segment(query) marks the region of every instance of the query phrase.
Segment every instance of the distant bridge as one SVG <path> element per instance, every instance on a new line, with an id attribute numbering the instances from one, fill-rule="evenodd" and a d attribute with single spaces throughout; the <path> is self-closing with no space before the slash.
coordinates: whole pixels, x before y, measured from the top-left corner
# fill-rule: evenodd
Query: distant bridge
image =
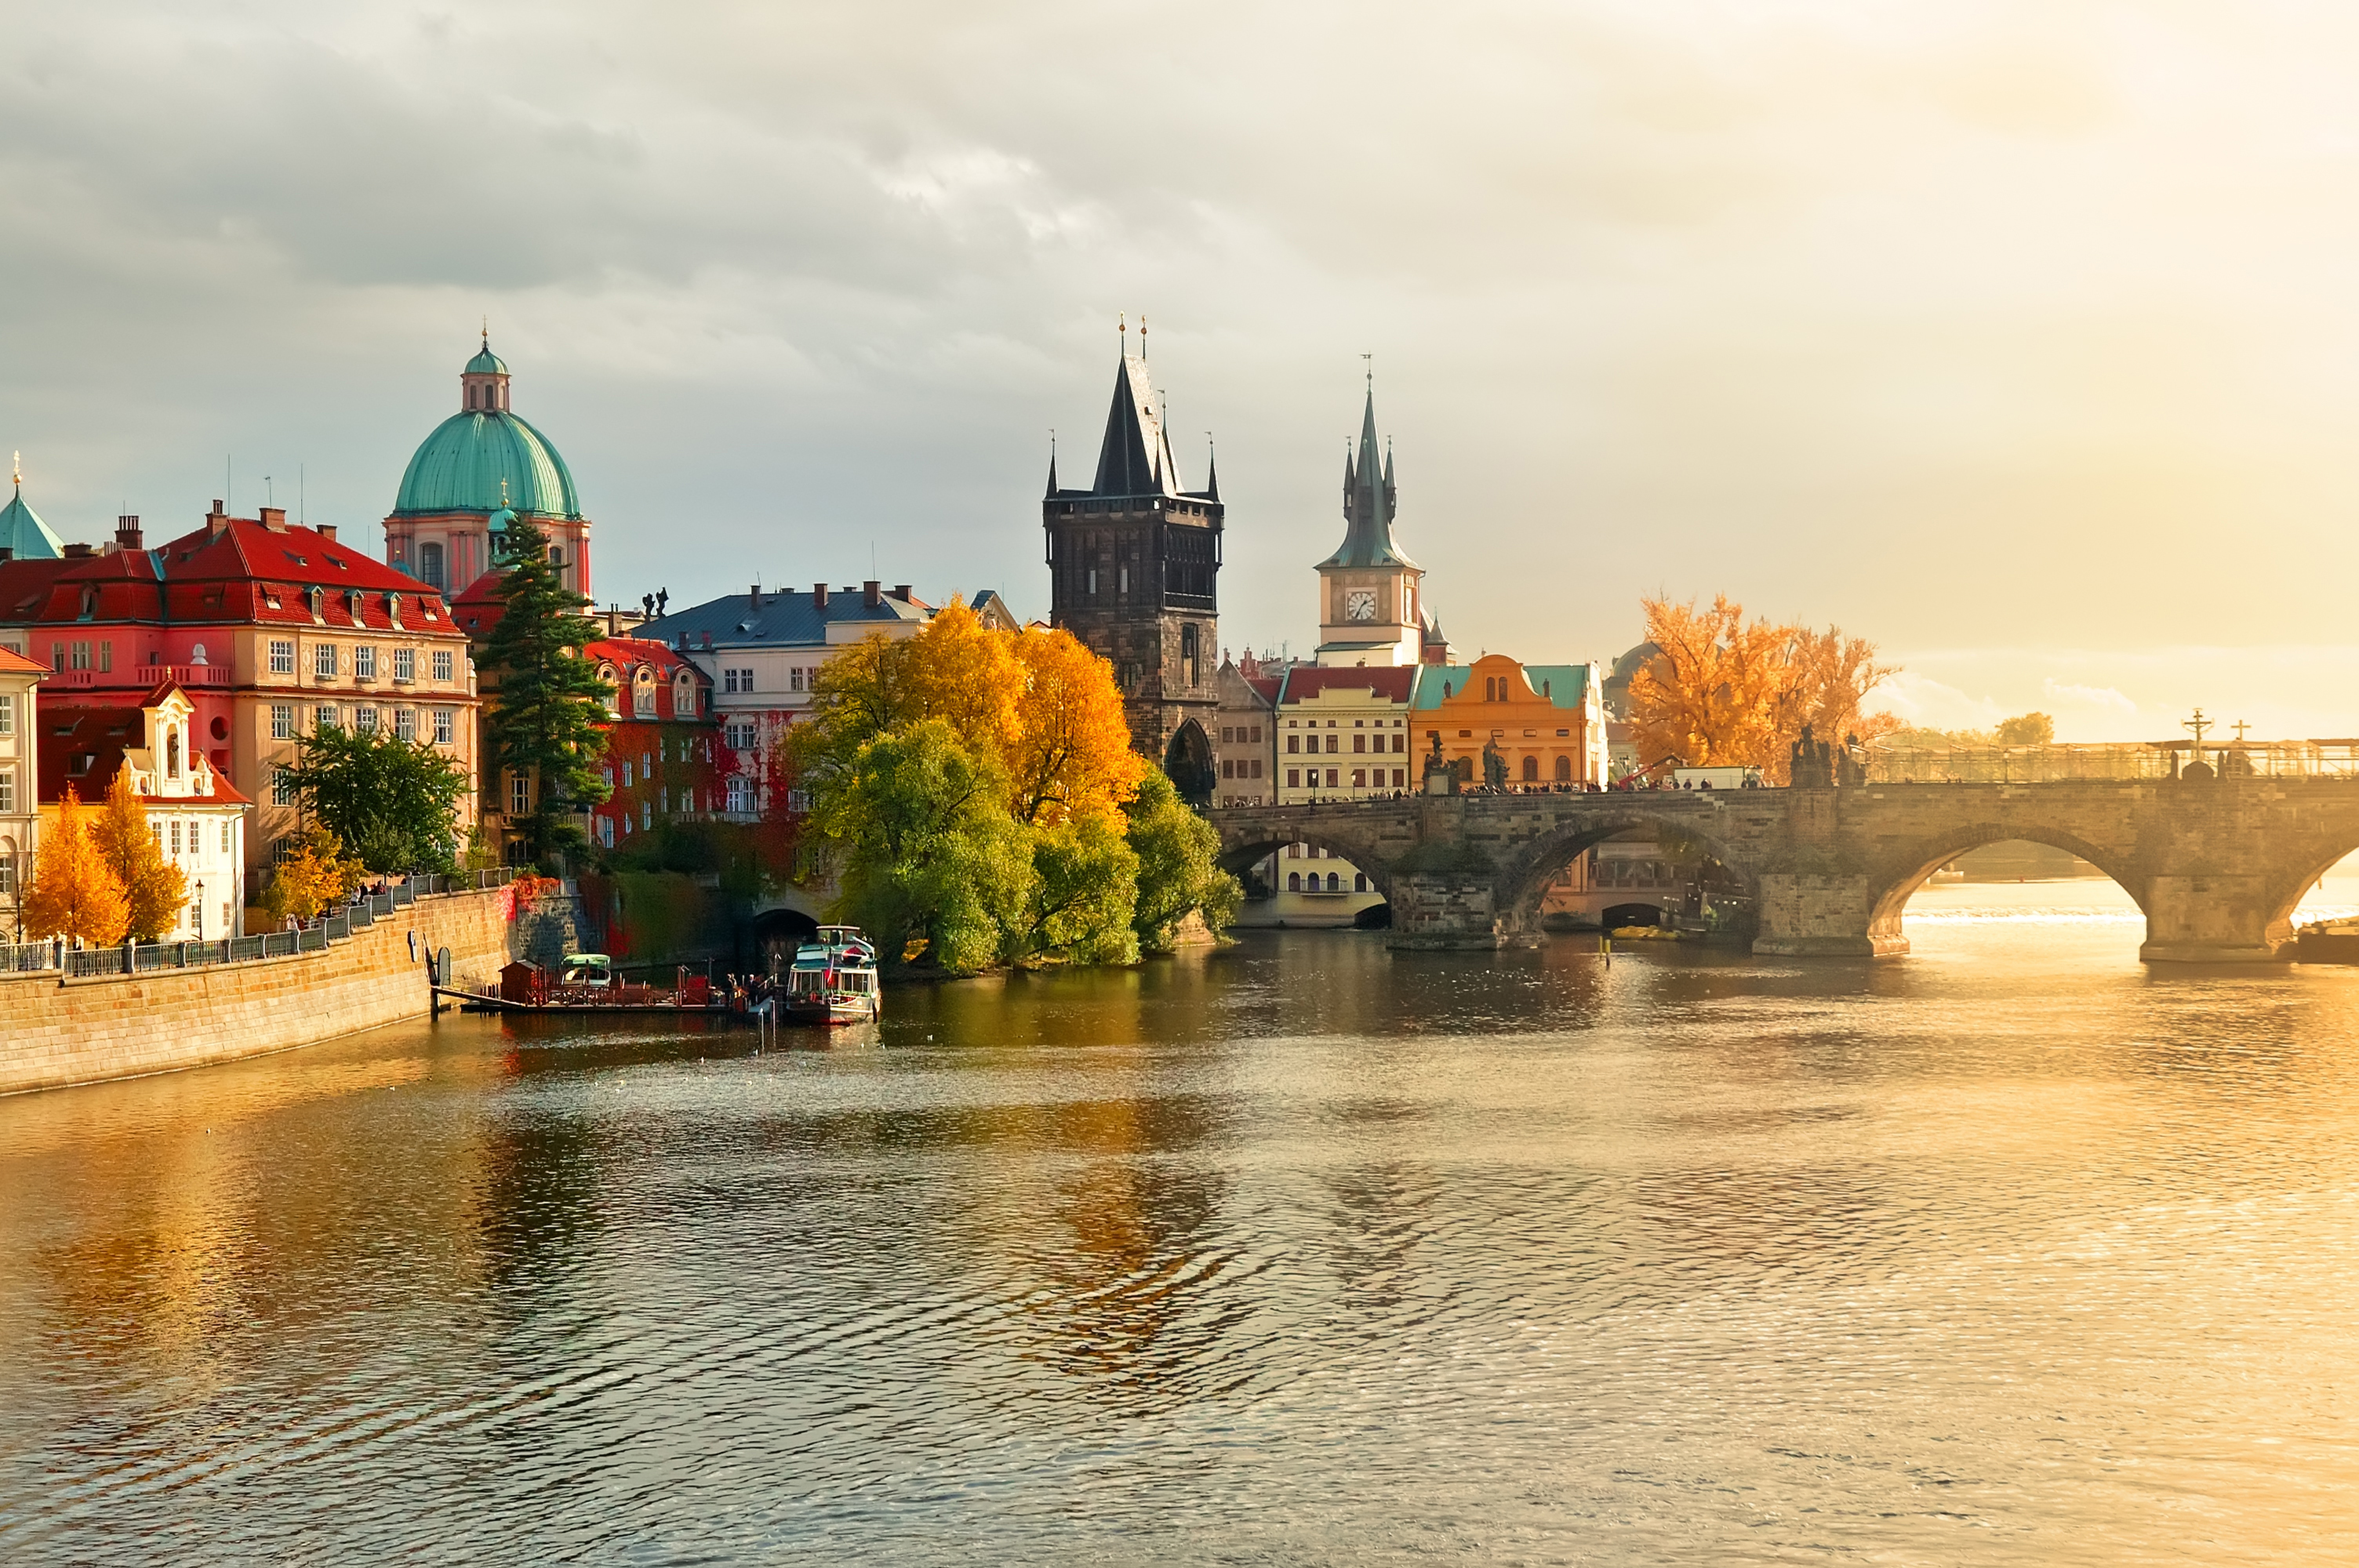
<path id="1" fill-rule="evenodd" d="M 1390 903 L 1396 946 L 1484 946 L 1536 935 L 1544 892 L 1590 847 L 1631 828 L 1663 829 L 1695 841 L 1745 886 L 1756 911 L 1756 954 L 1886 957 L 1907 952 L 1901 914 L 1909 896 L 1936 870 L 1976 847 L 2017 838 L 2053 846 L 2085 859 L 2126 890 L 2147 919 L 2141 957 L 2151 962 L 2248 962 L 2276 959 L 2291 940 L 2290 914 L 2308 888 L 2359 844 L 2359 779 L 2229 776 L 2041 783 L 1872 784 L 1850 787 L 1420 796 L 1392 800 L 1213 810 L 1226 866 L 1240 871 L 1286 843 L 1315 845 L 1361 869 Z"/>

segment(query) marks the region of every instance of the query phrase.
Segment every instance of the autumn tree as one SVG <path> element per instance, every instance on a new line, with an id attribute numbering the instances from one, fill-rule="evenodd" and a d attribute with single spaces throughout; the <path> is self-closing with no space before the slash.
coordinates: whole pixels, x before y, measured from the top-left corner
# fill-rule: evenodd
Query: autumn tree
<path id="1" fill-rule="evenodd" d="M 1024 679 L 1017 701 L 1016 736 L 1008 753 L 1013 811 L 1024 822 L 1054 824 L 1114 812 L 1135 795 L 1150 765 L 1132 749 L 1127 723 L 1110 664 L 1063 629 L 1033 629 L 1016 636 L 1013 648 Z"/>
<path id="2" fill-rule="evenodd" d="M 2043 712 L 2034 711 L 2002 720 L 1997 728 L 1996 738 L 1999 744 L 2008 746 L 2043 746 L 2054 743 L 2055 730 L 2052 717 Z"/>
<path id="3" fill-rule="evenodd" d="M 1644 600 L 1648 641 L 1657 651 L 1631 678 L 1628 702 L 1633 741 L 1642 760 L 1650 764 L 1672 759 L 1686 766 L 1745 765 L 1759 767 L 1775 783 L 1787 779 L 1791 746 L 1807 725 L 1817 738 L 1840 745 L 1847 735 L 1867 741 L 1898 727 L 1890 714 L 1862 712 L 1866 695 L 1898 669 L 1877 662 L 1874 644 L 1830 627 L 1822 631 L 1745 618 L 1743 608 L 1722 595 L 1708 609 L 1656 599 Z"/>
<path id="4" fill-rule="evenodd" d="M 127 933 L 138 941 L 155 942 L 176 926 L 189 898 L 185 871 L 166 859 L 144 804 L 134 790 L 132 769 L 126 762 L 117 768 L 103 803 L 96 808 L 90 825 L 92 842 L 125 891 L 127 902 Z"/>
<path id="5" fill-rule="evenodd" d="M 263 898 L 263 907 L 274 922 L 310 919 L 347 901 L 358 887 L 365 871 L 360 860 L 348 854 L 337 835 L 316 818 L 308 821 L 298 833 L 292 851 L 277 864 Z"/>
<path id="6" fill-rule="evenodd" d="M 43 835 L 21 905 L 21 920 L 28 937 L 66 936 L 93 946 L 121 942 L 128 926 L 131 910 L 125 890 L 93 840 L 89 818 L 93 813 L 83 806 L 74 786 L 67 785 L 56 819 Z"/>

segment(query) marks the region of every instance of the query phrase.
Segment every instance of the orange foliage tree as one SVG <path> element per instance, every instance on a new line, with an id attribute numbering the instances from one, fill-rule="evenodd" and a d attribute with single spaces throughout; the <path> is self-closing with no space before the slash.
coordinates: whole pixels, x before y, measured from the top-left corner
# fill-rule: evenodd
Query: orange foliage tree
<path id="1" fill-rule="evenodd" d="M 1815 738 L 1839 746 L 1848 735 L 1868 741 L 1899 727 L 1890 713 L 1863 713 L 1867 695 L 1899 668 L 1877 662 L 1875 644 L 1829 627 L 1824 631 L 1745 618 L 1743 607 L 1720 595 L 1709 608 L 1650 598 L 1643 600 L 1648 640 L 1658 651 L 1632 677 L 1628 705 L 1632 738 L 1642 761 L 1651 765 L 1670 759 L 1687 766 L 1756 765 L 1774 783 L 1787 782 L 1792 745 L 1806 726 Z"/>
<path id="2" fill-rule="evenodd" d="M 127 763 L 117 768 L 104 802 L 97 809 L 91 826 L 92 840 L 125 890 L 127 900 L 129 934 L 140 941 L 155 942 L 177 925 L 188 900 L 187 878 L 181 868 L 167 860 L 143 804 L 133 789 L 132 770 Z"/>
<path id="3" fill-rule="evenodd" d="M 92 839 L 86 809 L 73 786 L 68 784 L 56 819 L 43 837 L 21 908 L 27 935 L 38 938 L 64 935 L 95 946 L 120 942 L 128 927 L 130 913 L 126 892 Z"/>
<path id="4" fill-rule="evenodd" d="M 1112 815 L 1136 796 L 1148 763 L 1133 749 L 1121 699 L 1108 662 L 1062 629 L 1031 628 L 1013 638 L 1014 654 L 1024 676 L 1014 738 L 1007 751 L 1013 811 L 1019 819 L 1052 827 L 1076 818 Z"/>

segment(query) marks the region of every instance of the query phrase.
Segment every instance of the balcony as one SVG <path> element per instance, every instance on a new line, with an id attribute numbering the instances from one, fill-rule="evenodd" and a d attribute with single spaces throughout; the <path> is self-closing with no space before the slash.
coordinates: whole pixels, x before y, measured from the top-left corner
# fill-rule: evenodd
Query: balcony
<path id="1" fill-rule="evenodd" d="M 44 685 L 45 691 L 75 690 L 118 687 L 144 691 L 161 684 L 173 683 L 188 688 L 220 688 L 231 686 L 231 669 L 225 665 L 146 665 L 126 666 L 117 671 L 71 669 L 52 671 Z"/>

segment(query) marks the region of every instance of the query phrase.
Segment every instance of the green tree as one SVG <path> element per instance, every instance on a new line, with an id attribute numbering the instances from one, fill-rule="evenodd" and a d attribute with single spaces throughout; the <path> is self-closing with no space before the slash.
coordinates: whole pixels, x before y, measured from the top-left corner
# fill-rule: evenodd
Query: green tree
<path id="1" fill-rule="evenodd" d="M 1032 862 L 1037 880 L 1024 930 L 1017 933 L 1007 957 L 1017 963 L 1050 952 L 1084 963 L 1134 963 L 1139 955 L 1138 938 L 1134 927 L 1141 862 L 1113 816 L 1093 811 L 1033 832 Z"/>
<path id="2" fill-rule="evenodd" d="M 1006 781 L 995 758 L 968 752 L 946 720 L 929 719 L 866 741 L 849 762 L 813 780 L 813 820 L 840 849 L 842 881 L 836 914 L 864 927 L 889 958 L 922 939 L 928 962 L 946 970 L 967 973 L 1003 957 L 1016 933 L 1025 930 L 1037 881 L 1027 831 L 1006 809 Z"/>
<path id="3" fill-rule="evenodd" d="M 2008 746 L 2041 746 L 2052 744 L 2056 736 L 2052 717 L 2043 712 L 2034 711 L 2002 720 L 1997 729 L 1998 743 Z"/>
<path id="4" fill-rule="evenodd" d="M 565 587 L 549 559 L 546 536 L 526 518 L 513 516 L 506 528 L 509 564 L 498 587 L 503 611 L 485 644 L 484 667 L 497 686 L 491 715 L 496 768 L 526 773 L 538 781 L 530 813 L 521 824 L 532 860 L 552 870 L 556 856 L 582 847 L 585 837 L 566 814 L 603 802 L 611 792 L 595 764 L 604 750 L 608 687 L 581 650 L 597 630 L 582 612 L 588 600 Z"/>
<path id="5" fill-rule="evenodd" d="M 1170 780 L 1158 770 L 1149 768 L 1135 799 L 1126 808 L 1126 839 L 1138 860 L 1134 928 L 1143 951 L 1168 951 L 1175 942 L 1180 924 L 1190 912 L 1200 913 L 1207 928 L 1216 935 L 1231 925 L 1243 892 L 1235 878 L 1218 865 L 1218 832 L 1182 802 Z"/>
<path id="6" fill-rule="evenodd" d="M 465 773 L 425 741 L 405 741 L 388 730 L 366 732 L 328 726 L 301 741 L 296 762 L 282 769 L 280 777 L 292 784 L 308 813 L 327 826 L 372 874 L 450 871 L 454 864 L 458 807 L 468 788 Z"/>

